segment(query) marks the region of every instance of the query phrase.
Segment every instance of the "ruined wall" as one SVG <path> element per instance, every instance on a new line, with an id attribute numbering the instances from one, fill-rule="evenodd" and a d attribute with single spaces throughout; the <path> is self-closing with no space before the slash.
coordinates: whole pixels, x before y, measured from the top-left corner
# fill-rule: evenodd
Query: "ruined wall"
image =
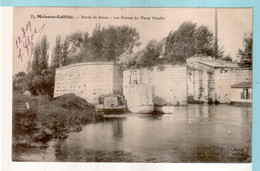
<path id="1" fill-rule="evenodd" d="M 118 81 L 120 79 L 120 73 L 117 74 L 119 66 L 115 64 L 107 62 L 99 62 L 101 63 L 95 62 L 97 63 L 83 63 L 75 64 L 60 68 L 56 69 L 54 97 L 60 96 L 64 94 L 72 93 L 83 98 L 89 102 L 93 104 L 95 100 L 99 95 L 106 94 L 111 94 L 115 92 L 122 93 L 122 86 L 118 85 L 122 82 Z"/>
<path id="2" fill-rule="evenodd" d="M 209 98 L 209 95 L 212 91 L 213 84 L 214 80 L 213 81 L 214 69 L 211 67 L 207 67 L 209 66 L 203 65 L 198 63 L 198 64 L 190 66 L 187 67 L 187 92 L 188 100 L 189 102 L 198 101 L 205 101 L 207 102 Z"/>
<path id="3" fill-rule="evenodd" d="M 158 67 L 154 67 L 150 69 L 145 68 L 141 69 L 129 70 L 124 71 L 123 76 L 123 80 L 124 78 L 123 84 L 124 94 L 128 94 L 127 89 L 127 87 L 140 84 L 149 85 L 153 86 L 153 98 L 155 97 L 158 99 L 160 99 L 166 103 L 174 105 L 180 104 L 181 105 L 186 105 L 187 101 L 187 95 L 186 70 L 186 66 L 177 66 L 166 65 Z"/>
<path id="4" fill-rule="evenodd" d="M 252 91 L 251 87 L 249 90 L 248 88 L 249 95 L 249 99 L 242 99 L 241 97 L 241 93 L 243 93 L 243 88 L 232 88 L 231 91 L 231 102 L 241 102 L 252 103 Z"/>
<path id="5" fill-rule="evenodd" d="M 187 94 L 189 102 L 193 100 L 198 101 L 208 102 L 210 100 L 217 101 L 221 103 L 231 103 L 231 86 L 238 83 L 252 80 L 252 71 L 246 69 L 234 68 L 215 68 L 206 66 L 206 65 L 201 64 L 196 65 L 196 69 L 192 68 L 188 68 L 187 75 L 187 90 L 188 94 Z"/>
<path id="6" fill-rule="evenodd" d="M 124 87 L 125 93 L 124 95 L 126 100 L 127 100 L 127 105 L 128 107 L 137 106 L 153 105 L 153 87 L 152 85 L 142 84 L 136 84 L 134 85 L 130 85 L 126 87 Z"/>
<path id="7" fill-rule="evenodd" d="M 252 80 L 252 70 L 242 69 L 233 69 L 231 68 L 227 69 L 217 68 L 219 69 L 215 69 L 214 75 L 215 87 L 215 99 L 219 101 L 221 103 L 230 103 L 231 101 L 231 96 L 232 92 L 231 87 L 232 85 L 237 84 L 243 82 L 247 82 Z"/>
<path id="8" fill-rule="evenodd" d="M 155 87 L 155 96 L 160 97 L 166 100 L 167 103 L 175 105 L 179 104 L 182 105 L 186 105 L 187 103 L 187 91 L 186 70 L 186 66 L 165 66 L 165 68 L 164 69 L 156 68 L 153 73 L 154 77 L 153 80 L 153 84 Z"/>
<path id="9" fill-rule="evenodd" d="M 112 77 L 113 81 L 113 94 L 118 94 L 122 95 L 123 93 L 123 74 L 119 65 L 114 65 L 113 68 L 113 73 Z"/>

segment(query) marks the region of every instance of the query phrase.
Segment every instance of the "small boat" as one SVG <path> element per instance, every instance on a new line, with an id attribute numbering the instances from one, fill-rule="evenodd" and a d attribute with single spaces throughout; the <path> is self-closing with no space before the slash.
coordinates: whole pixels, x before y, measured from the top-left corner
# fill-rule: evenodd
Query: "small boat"
<path id="1" fill-rule="evenodd" d="M 166 105 L 162 106 L 155 106 L 155 111 L 159 113 L 163 113 L 167 114 L 175 112 L 174 111 L 174 106 L 172 105 Z"/>
<path id="2" fill-rule="evenodd" d="M 132 107 L 128 106 L 129 111 L 133 113 L 145 114 L 152 113 L 154 110 L 154 106 L 152 105 L 144 105 L 140 106 L 130 106 Z"/>
<path id="3" fill-rule="evenodd" d="M 108 94 L 106 95 L 102 95 L 97 98 L 95 108 L 97 112 L 106 113 L 104 114 L 115 113 L 122 113 L 126 112 L 126 107 L 127 109 L 125 102 L 124 97 L 120 95 Z"/>

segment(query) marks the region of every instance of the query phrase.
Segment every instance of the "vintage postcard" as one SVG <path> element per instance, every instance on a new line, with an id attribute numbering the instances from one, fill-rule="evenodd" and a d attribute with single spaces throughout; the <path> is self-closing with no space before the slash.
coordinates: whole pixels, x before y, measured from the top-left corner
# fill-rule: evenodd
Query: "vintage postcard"
<path id="1" fill-rule="evenodd" d="M 13 50 L 12 161 L 17 162 L 117 162 L 138 163 L 252 163 L 252 80 L 253 8 L 99 8 L 13 7 Z"/>

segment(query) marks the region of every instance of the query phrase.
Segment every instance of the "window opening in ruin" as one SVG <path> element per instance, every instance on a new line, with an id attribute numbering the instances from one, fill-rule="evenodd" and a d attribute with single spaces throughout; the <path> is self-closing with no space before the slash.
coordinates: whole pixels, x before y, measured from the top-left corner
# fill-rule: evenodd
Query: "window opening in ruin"
<path id="1" fill-rule="evenodd" d="M 243 92 L 241 92 L 241 99 L 250 99 L 250 94 L 248 90 L 249 89 L 243 89 Z"/>
<path id="2" fill-rule="evenodd" d="M 103 98 L 99 98 L 98 100 L 98 104 L 103 104 L 104 101 Z"/>

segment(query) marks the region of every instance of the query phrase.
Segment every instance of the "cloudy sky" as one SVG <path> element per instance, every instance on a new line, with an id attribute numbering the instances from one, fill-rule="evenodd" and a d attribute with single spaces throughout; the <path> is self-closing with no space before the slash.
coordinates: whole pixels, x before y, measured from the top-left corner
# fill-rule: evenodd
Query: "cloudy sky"
<path id="1" fill-rule="evenodd" d="M 33 8 L 14 8 L 13 35 L 13 42 L 14 46 L 13 51 L 14 73 L 24 70 L 31 56 L 30 53 L 32 50 L 31 42 L 35 44 L 44 34 L 47 36 L 50 46 L 49 50 L 49 54 L 51 57 L 51 51 L 55 44 L 55 38 L 59 35 L 63 38 L 70 33 L 78 31 L 87 32 L 91 35 L 92 31 L 98 22 L 101 26 L 116 25 L 114 26 L 127 24 L 138 29 L 140 36 L 140 40 L 142 44 L 139 48 L 143 48 L 150 40 L 155 39 L 160 40 L 168 35 L 170 31 L 176 31 L 182 22 L 191 21 L 200 25 L 206 25 L 215 33 L 215 9 L 211 8 L 52 8 L 37 8 Z M 218 35 L 219 45 L 224 47 L 225 52 L 235 59 L 238 48 L 242 48 L 242 43 L 245 32 L 246 33 L 252 32 L 253 17 L 252 19 L 253 10 L 250 8 L 218 8 Z M 37 18 L 37 15 L 56 16 L 71 15 L 75 19 Z M 121 16 L 126 17 L 136 17 L 139 19 L 121 19 Z M 26 29 L 26 25 L 30 22 L 31 31 Z M 140 19 L 142 16 L 151 19 L 149 20 Z M 162 18 L 160 20 L 153 20 L 152 17 Z M 25 35 L 31 37 L 26 39 L 22 37 Z M 23 60 L 18 56 L 21 54 Z M 86 16 L 83 20 L 82 16 Z M 36 15 L 36 18 L 31 17 Z M 94 16 L 98 17 L 95 20 Z M 27 55 L 27 48 L 29 53 Z M 34 33 L 35 29 L 37 33 Z"/>

